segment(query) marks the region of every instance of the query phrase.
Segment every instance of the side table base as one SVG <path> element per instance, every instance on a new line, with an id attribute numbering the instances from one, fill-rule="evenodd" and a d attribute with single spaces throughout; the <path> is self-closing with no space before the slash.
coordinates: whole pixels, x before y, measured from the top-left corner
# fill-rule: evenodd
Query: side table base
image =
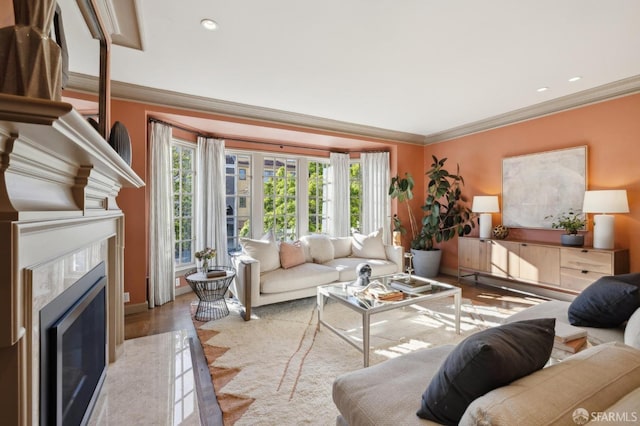
<path id="1" fill-rule="evenodd" d="M 200 300 L 195 314 L 195 319 L 199 321 L 207 321 L 220 319 L 229 315 L 229 310 L 224 298 L 212 301 L 208 301 Z"/>

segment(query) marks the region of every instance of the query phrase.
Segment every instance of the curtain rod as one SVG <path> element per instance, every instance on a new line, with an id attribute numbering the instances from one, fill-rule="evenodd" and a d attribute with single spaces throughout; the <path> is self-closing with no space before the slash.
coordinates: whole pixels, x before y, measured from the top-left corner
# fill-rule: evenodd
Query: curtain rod
<path id="1" fill-rule="evenodd" d="M 366 153 L 389 152 L 388 150 L 374 150 L 352 151 L 334 151 L 330 149 L 322 148 L 300 146 L 276 142 L 271 142 L 233 138 L 235 137 L 226 138 L 214 135 L 215 134 L 208 134 L 184 127 L 155 118 L 149 117 L 148 122 L 156 122 L 194 134 L 197 136 L 206 137 L 212 137 L 232 140 L 238 142 L 260 144 L 264 144 L 274 146 L 278 146 L 281 148 L 285 147 L 326 152 L 344 153 L 348 154 L 353 153 Z"/>

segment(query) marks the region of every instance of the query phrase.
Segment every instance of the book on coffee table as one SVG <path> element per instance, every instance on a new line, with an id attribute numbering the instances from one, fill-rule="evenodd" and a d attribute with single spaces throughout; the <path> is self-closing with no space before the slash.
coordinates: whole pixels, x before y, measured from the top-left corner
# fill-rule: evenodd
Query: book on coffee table
<path id="1" fill-rule="evenodd" d="M 420 292 L 425 291 L 431 289 L 431 284 L 428 282 L 411 279 L 407 281 L 391 281 L 389 285 L 393 288 L 401 291 L 410 292 Z"/>
<path id="2" fill-rule="evenodd" d="M 585 337 L 586 338 L 587 334 L 586 330 L 563 322 L 556 321 L 555 328 L 555 340 L 561 343 L 574 340 Z"/>
<path id="3" fill-rule="evenodd" d="M 578 352 L 587 346 L 587 339 L 588 338 L 584 337 L 579 338 L 562 342 L 555 340 L 553 347 L 556 349 L 562 350 L 571 353 L 576 353 Z"/>

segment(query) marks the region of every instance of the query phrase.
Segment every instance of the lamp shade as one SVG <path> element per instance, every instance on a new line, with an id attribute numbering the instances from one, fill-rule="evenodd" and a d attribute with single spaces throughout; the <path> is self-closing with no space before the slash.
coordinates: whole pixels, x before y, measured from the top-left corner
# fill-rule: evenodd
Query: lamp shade
<path id="1" fill-rule="evenodd" d="M 596 190 L 594 191 L 585 191 L 582 211 L 585 213 L 628 213 L 629 209 L 626 190 Z"/>
<path id="2" fill-rule="evenodd" d="M 499 209 L 498 198 L 497 196 L 474 196 L 472 206 L 472 211 L 479 213 L 496 213 L 500 211 Z"/>

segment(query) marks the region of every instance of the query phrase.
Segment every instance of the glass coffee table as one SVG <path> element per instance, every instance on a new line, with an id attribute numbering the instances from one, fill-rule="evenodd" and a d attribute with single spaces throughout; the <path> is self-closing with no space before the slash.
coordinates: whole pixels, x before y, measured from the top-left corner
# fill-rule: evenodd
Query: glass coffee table
<path id="1" fill-rule="evenodd" d="M 403 291 L 402 300 L 386 301 L 381 301 L 371 298 L 365 298 L 353 294 L 361 287 L 355 287 L 346 283 L 326 285 L 317 287 L 318 328 L 323 325 L 363 353 L 363 360 L 365 368 L 369 365 L 370 339 L 370 317 L 375 314 L 418 303 L 423 304 L 429 301 L 453 296 L 455 307 L 455 332 L 460 335 L 461 291 L 460 287 L 412 275 L 411 280 L 423 281 L 427 284 L 431 284 L 430 288 L 422 291 Z M 340 330 L 326 322 L 323 318 L 323 312 L 325 304 L 328 299 L 335 300 L 340 304 L 360 314 L 362 318 L 362 328 L 363 338 L 361 347 Z M 402 281 L 407 279 L 408 274 L 395 274 L 370 278 L 373 281 L 378 280 L 388 286 L 393 281 Z"/>

